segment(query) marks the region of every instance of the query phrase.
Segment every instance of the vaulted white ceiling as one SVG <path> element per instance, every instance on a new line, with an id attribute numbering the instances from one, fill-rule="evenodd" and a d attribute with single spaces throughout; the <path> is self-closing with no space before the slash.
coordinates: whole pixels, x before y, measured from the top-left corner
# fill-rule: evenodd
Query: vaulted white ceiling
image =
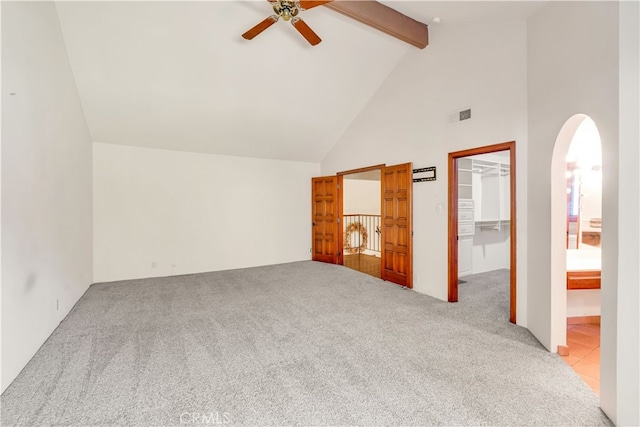
<path id="1" fill-rule="evenodd" d="M 241 34 L 271 13 L 267 1 L 164 2 L 105 2 L 58 2 L 57 7 L 68 54 L 93 141 L 187 151 L 314 162 L 319 162 L 336 142 L 408 50 L 415 48 L 321 6 L 304 12 L 302 17 L 324 41 L 313 48 L 287 23 L 282 20 L 251 41 L 242 39 Z M 543 2 L 471 2 L 385 1 L 392 7 L 429 25 L 435 16 L 442 18 L 440 25 L 478 20 L 524 19 Z M 420 53 L 429 55 L 429 46 Z M 432 36 L 430 43 L 438 43 Z"/>

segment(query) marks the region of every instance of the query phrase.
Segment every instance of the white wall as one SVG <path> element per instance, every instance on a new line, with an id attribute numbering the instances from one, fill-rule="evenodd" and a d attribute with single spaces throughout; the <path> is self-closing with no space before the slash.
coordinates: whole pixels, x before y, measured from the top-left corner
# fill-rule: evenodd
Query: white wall
<path id="1" fill-rule="evenodd" d="M 558 263 L 554 268 L 551 259 L 559 257 L 551 248 L 550 182 L 552 153 L 557 136 L 566 120 L 578 113 L 586 114 L 596 122 L 603 146 L 602 282 L 601 383 L 601 407 L 614 422 L 624 425 L 638 425 L 638 414 L 638 285 L 638 168 L 638 20 L 637 2 L 549 2 L 529 20 L 528 33 L 529 188 L 528 276 L 529 329 L 549 349 L 555 349 L 565 328 L 563 319 L 557 317 L 566 296 L 564 272 Z M 619 26 L 626 20 L 626 26 Z"/>
<path id="2" fill-rule="evenodd" d="M 327 175 L 339 171 L 383 163 L 390 165 L 411 161 L 415 167 L 437 166 L 437 181 L 413 184 L 414 252 L 414 290 L 443 299 L 447 298 L 447 193 L 447 154 L 452 151 L 516 140 L 518 168 L 517 200 L 518 216 L 518 251 L 522 261 L 518 266 L 518 324 L 526 323 L 526 235 L 526 138 L 526 26 L 524 22 L 504 22 L 504 23 L 431 26 L 431 45 L 424 50 L 412 49 L 405 56 L 344 135 L 322 162 L 322 174 Z M 451 122 L 451 115 L 469 106 L 472 110 L 472 118 L 462 122 Z"/>
<path id="3" fill-rule="evenodd" d="M 602 408 L 620 425 L 640 425 L 640 300 L 640 286 L 638 282 L 640 275 L 640 174 L 638 166 L 640 162 L 640 63 L 640 4 L 636 2 L 620 2 L 620 49 L 619 62 L 620 66 L 619 109 L 619 191 L 620 197 L 618 209 L 619 232 L 618 253 L 618 273 L 617 294 L 608 289 L 606 297 L 607 306 L 603 308 L 603 320 L 607 316 L 606 338 L 609 343 L 617 339 L 615 353 L 610 351 L 602 356 L 602 378 L 606 375 L 611 378 L 615 372 L 615 385 L 612 380 L 601 384 L 602 401 Z M 616 321 L 610 318 L 616 315 Z M 610 389 L 615 386 L 615 391 Z"/>
<path id="4" fill-rule="evenodd" d="M 601 315 L 601 291 L 598 289 L 590 289 L 585 290 L 567 290 L 567 298 L 566 317 L 599 316 Z"/>
<path id="5" fill-rule="evenodd" d="M 92 234 L 91 141 L 64 46 L 54 2 L 2 2 L 2 303 L 2 388 L 3 392 L 90 285 L 92 277 Z"/>
<path id="6" fill-rule="evenodd" d="M 487 177 L 479 173 L 472 173 L 475 226 L 475 233 L 473 237 L 472 258 L 472 274 L 510 268 L 510 231 L 509 222 L 504 222 L 499 225 L 495 223 L 489 223 L 481 224 L 477 222 L 483 219 L 509 219 L 510 213 L 510 204 L 509 200 L 510 192 L 510 176 L 492 177 Z M 470 156 L 471 159 L 507 164 L 510 162 L 509 151 Z"/>
<path id="7" fill-rule="evenodd" d="M 352 179 L 343 179 L 343 214 L 359 214 L 380 215 L 381 197 L 381 185 L 380 181 Z"/>
<path id="8" fill-rule="evenodd" d="M 310 259 L 311 237 L 311 177 L 319 175 L 319 164 L 212 155 L 94 143 L 94 282 L 213 271 Z"/>
<path id="9" fill-rule="evenodd" d="M 558 303 L 566 297 L 565 272 L 560 266 L 554 273 L 557 282 L 552 289 L 551 258 L 562 259 L 562 255 L 551 255 L 550 210 L 551 162 L 555 141 L 565 121 L 577 113 L 583 113 L 595 120 L 603 145 L 603 255 L 603 282 L 615 283 L 615 277 L 605 275 L 614 273 L 617 239 L 617 177 L 611 171 L 617 170 L 617 151 L 618 31 L 617 4 L 597 2 L 562 2 L 547 4 L 529 20 L 528 41 L 529 73 L 528 83 L 529 101 L 529 193 L 531 209 L 529 213 L 529 233 L 528 282 L 540 284 L 529 288 L 529 305 L 538 309 L 529 312 L 529 328 L 546 347 L 554 351 L 562 342 L 562 333 L 566 330 L 564 320 L 558 322 L 552 332 L 550 318 L 567 303 Z"/>
<path id="10" fill-rule="evenodd" d="M 510 229 L 508 223 L 503 223 L 499 229 L 494 229 L 489 226 L 483 226 L 476 224 L 473 237 L 472 256 L 472 270 L 473 274 L 497 270 L 498 269 L 510 269 Z"/>
<path id="11" fill-rule="evenodd" d="M 581 173 L 582 180 L 581 189 L 581 202 L 580 215 L 583 222 L 583 226 L 589 226 L 589 220 L 592 218 L 601 218 L 602 214 L 602 175 L 601 171 L 586 170 Z"/>

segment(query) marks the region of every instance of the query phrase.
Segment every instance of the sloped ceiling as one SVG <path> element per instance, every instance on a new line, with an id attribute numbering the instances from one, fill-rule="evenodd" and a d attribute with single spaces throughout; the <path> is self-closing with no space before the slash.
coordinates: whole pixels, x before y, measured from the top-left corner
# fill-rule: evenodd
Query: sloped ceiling
<path id="1" fill-rule="evenodd" d="M 241 34 L 271 13 L 267 1 L 160 2 L 99 2 L 58 2 L 57 7 L 64 39 L 93 141 L 186 151 L 289 160 L 319 162 L 337 141 L 407 51 L 415 48 L 320 6 L 304 12 L 302 16 L 324 41 L 319 45 L 311 48 L 289 23 L 281 21 L 251 41 L 242 39 Z M 489 2 L 458 2 L 455 8 L 445 2 L 387 2 L 389 6 L 426 23 L 437 15 L 448 14 L 451 22 L 484 19 L 520 19 L 533 11 L 532 7 L 491 6 Z M 469 14 L 461 13 L 467 3 Z M 428 47 L 421 53 L 428 55 Z"/>

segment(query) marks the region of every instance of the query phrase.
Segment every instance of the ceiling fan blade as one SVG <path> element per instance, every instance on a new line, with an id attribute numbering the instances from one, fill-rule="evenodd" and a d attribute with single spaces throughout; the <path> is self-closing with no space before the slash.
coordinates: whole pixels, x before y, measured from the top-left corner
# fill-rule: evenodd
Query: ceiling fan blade
<path id="1" fill-rule="evenodd" d="M 276 14 L 268 17 L 252 28 L 243 34 L 242 33 L 242 37 L 248 40 L 252 39 L 268 28 L 276 22 L 279 18 Z"/>
<path id="2" fill-rule="evenodd" d="M 310 44 L 314 46 L 321 42 L 320 38 L 302 19 L 298 18 L 292 19 L 292 24 L 296 29 Z"/>
<path id="3" fill-rule="evenodd" d="M 306 0 L 301 0 L 299 3 L 300 8 L 303 10 L 307 10 L 312 8 L 318 6 L 331 2 L 333 0 L 315 1 L 310 0 L 304 1 Z"/>

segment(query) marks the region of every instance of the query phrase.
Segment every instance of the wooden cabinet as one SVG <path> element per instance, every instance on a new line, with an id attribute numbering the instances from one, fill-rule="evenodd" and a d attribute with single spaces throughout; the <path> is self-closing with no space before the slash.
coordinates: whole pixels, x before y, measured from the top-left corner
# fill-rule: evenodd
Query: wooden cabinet
<path id="1" fill-rule="evenodd" d="M 601 245 L 601 232 L 599 231 L 594 231 L 588 230 L 590 231 L 583 231 L 582 234 L 582 243 L 592 246 L 596 247 L 600 247 Z"/>

